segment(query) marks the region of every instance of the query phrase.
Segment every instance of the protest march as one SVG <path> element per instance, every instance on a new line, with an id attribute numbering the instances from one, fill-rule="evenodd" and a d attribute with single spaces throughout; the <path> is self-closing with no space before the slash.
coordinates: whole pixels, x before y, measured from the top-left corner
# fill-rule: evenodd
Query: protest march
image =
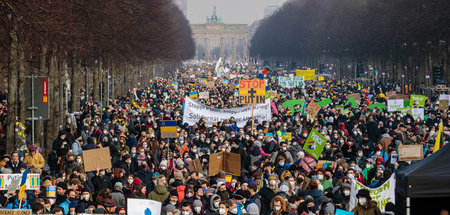
<path id="1" fill-rule="evenodd" d="M 445 163 L 448 150 L 450 115 L 448 108 L 448 95 L 422 95 L 420 91 L 405 95 L 401 83 L 391 81 L 371 83 L 332 76 L 323 77 L 313 69 L 287 71 L 260 67 L 251 63 L 226 63 L 227 71 L 216 73 L 213 63 L 186 62 L 178 68 L 178 73 L 143 81 L 141 85 L 128 90 L 127 96 L 111 99 L 109 106 L 93 102 L 89 97 L 81 101 L 81 113 L 68 113 L 68 126 L 60 130 L 50 149 L 46 148 L 38 142 L 8 154 L 3 151 L 0 163 L 0 203 L 2 210 L 21 211 L 25 214 L 86 214 L 243 215 L 290 215 L 399 214 L 407 207 L 406 198 L 420 195 L 421 185 L 419 181 L 411 189 L 413 171 L 434 162 Z M 428 166 L 428 174 L 443 174 L 449 171 Z"/>

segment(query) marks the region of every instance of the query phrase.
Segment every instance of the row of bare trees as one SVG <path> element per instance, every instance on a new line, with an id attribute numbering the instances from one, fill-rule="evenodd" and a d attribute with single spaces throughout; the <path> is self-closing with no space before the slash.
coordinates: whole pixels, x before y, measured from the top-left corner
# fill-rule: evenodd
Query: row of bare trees
<path id="1" fill-rule="evenodd" d="M 154 75 L 155 69 L 167 63 L 174 64 L 179 61 L 191 58 L 195 52 L 189 24 L 183 14 L 172 1 L 162 0 L 149 0 L 145 1 L 135 0 L 35 0 L 31 1 L 21 0 L 0 0 L 0 72 L 6 75 L 8 86 L 8 98 L 7 119 L 5 124 L 7 135 L 7 152 L 15 150 L 16 145 L 14 126 L 16 121 L 25 122 L 25 101 L 23 89 L 25 76 L 32 74 L 49 76 L 49 87 L 50 119 L 45 122 L 39 121 L 36 126 L 37 133 L 36 140 L 41 146 L 50 149 L 59 129 L 63 128 L 66 111 L 80 111 L 80 88 L 91 85 L 87 90 L 89 97 L 95 102 L 101 102 L 100 83 L 112 77 L 116 81 L 111 85 L 114 96 L 126 93 L 127 87 L 132 88 L 143 74 L 147 77 Z M 61 92 L 68 78 L 70 82 L 70 105 L 63 105 Z"/>
<path id="2" fill-rule="evenodd" d="M 399 0 L 395 1 L 384 0 L 294 0 L 288 2 L 275 14 L 261 21 L 260 25 L 251 41 L 250 54 L 255 57 L 277 61 L 290 61 L 316 68 L 319 63 L 333 63 L 341 66 L 340 70 L 347 72 L 349 65 L 360 63 L 369 64 L 381 70 L 385 70 L 394 79 L 400 78 L 401 71 L 405 71 L 408 79 L 416 83 L 424 83 L 425 71 L 431 70 L 433 66 L 439 65 L 444 67 L 447 84 L 450 76 L 448 73 L 450 33 L 450 17 L 448 13 L 450 9 L 450 0 L 421 0 L 417 1 Z M 352 74 L 342 74 L 348 76 Z"/>

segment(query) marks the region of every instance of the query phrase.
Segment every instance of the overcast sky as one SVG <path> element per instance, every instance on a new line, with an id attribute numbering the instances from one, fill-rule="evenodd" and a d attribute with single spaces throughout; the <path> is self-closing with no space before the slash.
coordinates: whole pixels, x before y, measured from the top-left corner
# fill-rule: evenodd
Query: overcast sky
<path id="1" fill-rule="evenodd" d="M 222 22 L 226 24 L 250 24 L 256 20 L 262 19 L 264 15 L 264 7 L 271 5 L 277 5 L 279 6 L 288 0 L 187 0 L 187 17 L 191 24 L 202 24 L 206 22 L 206 17 L 211 15 L 213 10 L 213 6 L 217 6 L 216 7 L 217 16 L 222 17 Z"/>

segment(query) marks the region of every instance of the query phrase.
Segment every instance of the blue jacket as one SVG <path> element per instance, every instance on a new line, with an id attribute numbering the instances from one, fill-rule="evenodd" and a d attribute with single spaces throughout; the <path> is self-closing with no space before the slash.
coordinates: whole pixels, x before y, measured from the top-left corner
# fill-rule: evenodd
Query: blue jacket
<path id="1" fill-rule="evenodd" d="M 61 205 L 58 205 L 64 209 L 64 214 L 68 214 L 69 213 L 69 209 L 70 201 L 66 198 L 67 199 L 63 202 L 59 204 Z"/>
<path id="2" fill-rule="evenodd" d="M 6 209 L 19 209 L 19 202 L 16 197 L 14 201 L 14 202 L 9 204 L 4 208 Z M 25 200 L 22 204 L 21 210 L 30 209 L 31 209 L 31 208 L 27 201 Z"/>

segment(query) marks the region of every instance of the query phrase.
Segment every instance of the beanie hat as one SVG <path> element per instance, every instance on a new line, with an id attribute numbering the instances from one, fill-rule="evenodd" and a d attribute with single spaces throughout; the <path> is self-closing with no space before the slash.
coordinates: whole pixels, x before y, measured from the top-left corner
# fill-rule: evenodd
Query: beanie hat
<path id="1" fill-rule="evenodd" d="M 170 196 L 177 196 L 178 198 L 178 191 L 174 189 L 175 190 L 171 190 L 170 192 Z"/>
<path id="2" fill-rule="evenodd" d="M 203 205 L 201 201 L 200 200 L 196 200 L 193 202 L 193 206 L 202 206 L 203 208 Z"/>
<path id="3" fill-rule="evenodd" d="M 277 180 L 277 178 L 274 174 L 270 174 L 268 178 L 269 180 L 273 180 L 271 179 Z"/>
<path id="4" fill-rule="evenodd" d="M 247 207 L 247 213 L 250 215 L 259 215 L 259 209 L 257 205 L 253 203 L 251 205 L 250 203 Z"/>
<path id="5" fill-rule="evenodd" d="M 67 184 L 63 182 L 59 182 L 56 186 L 62 188 L 64 190 L 68 189 L 67 188 Z"/>

